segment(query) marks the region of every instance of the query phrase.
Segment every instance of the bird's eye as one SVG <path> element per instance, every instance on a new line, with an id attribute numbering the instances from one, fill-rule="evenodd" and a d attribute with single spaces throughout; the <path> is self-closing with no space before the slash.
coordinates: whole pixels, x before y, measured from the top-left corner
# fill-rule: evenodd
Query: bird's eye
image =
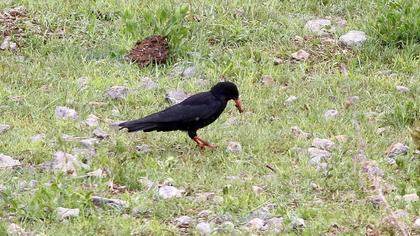
<path id="1" fill-rule="evenodd" d="M 198 117 L 196 117 L 195 120 L 197 121 L 201 118 Z"/>

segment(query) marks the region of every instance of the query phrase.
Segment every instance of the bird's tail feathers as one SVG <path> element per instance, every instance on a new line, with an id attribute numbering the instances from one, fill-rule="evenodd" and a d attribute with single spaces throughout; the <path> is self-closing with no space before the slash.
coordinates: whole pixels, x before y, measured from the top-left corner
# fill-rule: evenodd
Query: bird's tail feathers
<path id="1" fill-rule="evenodd" d="M 146 122 L 140 119 L 141 120 L 136 120 L 124 122 L 120 124 L 119 123 L 120 130 L 125 128 L 129 131 L 127 132 L 133 132 L 142 130 L 145 131 L 151 131 L 158 126 L 157 125 L 155 122 Z"/>

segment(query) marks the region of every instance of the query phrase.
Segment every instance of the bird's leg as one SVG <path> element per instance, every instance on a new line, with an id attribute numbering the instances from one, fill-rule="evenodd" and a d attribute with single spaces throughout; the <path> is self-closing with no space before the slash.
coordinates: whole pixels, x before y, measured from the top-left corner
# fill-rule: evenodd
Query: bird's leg
<path id="1" fill-rule="evenodd" d="M 206 145 L 201 142 L 200 141 L 198 137 L 199 136 L 196 136 L 192 138 L 197 144 L 197 145 L 200 149 L 204 149 L 205 146 Z"/>
<path id="2" fill-rule="evenodd" d="M 200 142 L 205 146 L 206 146 L 210 148 L 215 148 L 218 146 L 209 143 L 206 141 L 197 136 L 193 137 L 198 140 Z"/>

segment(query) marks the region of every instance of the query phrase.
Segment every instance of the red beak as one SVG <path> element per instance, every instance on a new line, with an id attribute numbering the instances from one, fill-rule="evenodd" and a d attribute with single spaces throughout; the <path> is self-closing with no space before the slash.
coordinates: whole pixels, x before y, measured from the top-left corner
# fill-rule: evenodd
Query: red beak
<path id="1" fill-rule="evenodd" d="M 245 110 L 242 108 L 241 101 L 239 99 L 235 99 L 237 100 L 234 100 L 235 104 L 235 106 L 239 111 L 241 113 Z"/>

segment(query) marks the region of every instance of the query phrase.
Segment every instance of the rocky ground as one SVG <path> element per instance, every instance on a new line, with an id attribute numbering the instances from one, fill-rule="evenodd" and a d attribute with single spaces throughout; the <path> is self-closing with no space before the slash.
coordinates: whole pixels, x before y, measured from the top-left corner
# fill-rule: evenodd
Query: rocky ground
<path id="1" fill-rule="evenodd" d="M 369 1 L 328 1 L 323 6 L 307 1 L 266 1 L 257 3 L 221 2 L 185 6 L 175 3 L 156 2 L 146 8 L 143 2 L 118 4 L 107 2 L 60 2 L 7 1 L 0 3 L 0 25 L 3 33 L 0 37 L 0 234 L 21 235 L 85 235 L 240 234 L 340 235 L 347 234 L 382 235 L 386 234 L 413 235 L 420 233 L 419 153 L 410 136 L 414 121 L 419 118 L 419 45 L 415 42 L 402 49 L 380 45 L 368 23 L 378 15 L 378 5 Z M 238 85 L 246 112 L 239 115 L 231 103 L 215 123 L 199 131 L 200 135 L 218 146 L 215 150 L 199 151 L 185 133 L 126 133 L 115 127 L 119 122 L 141 117 L 182 101 L 194 93 L 208 90 L 212 85 L 223 79 L 234 81 Z M 169 34 L 167 39 L 146 37 Z M 146 50 L 157 59 L 143 55 Z"/>

